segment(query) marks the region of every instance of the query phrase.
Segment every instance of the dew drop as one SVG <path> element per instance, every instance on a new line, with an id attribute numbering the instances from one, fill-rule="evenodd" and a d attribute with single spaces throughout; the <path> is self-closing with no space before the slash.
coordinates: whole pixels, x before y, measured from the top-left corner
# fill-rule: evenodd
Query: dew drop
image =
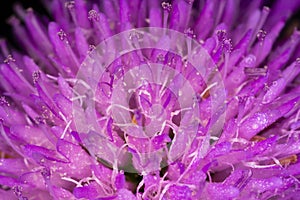
<path id="1" fill-rule="evenodd" d="M 57 34 L 61 41 L 65 40 L 67 36 L 67 35 L 61 28 Z"/>
<path id="2" fill-rule="evenodd" d="M 93 9 L 89 11 L 88 14 L 88 19 L 91 20 L 99 21 L 100 20 L 99 13 L 95 10 Z"/>
<path id="3" fill-rule="evenodd" d="M 180 89 L 178 92 L 179 97 L 180 95 L 181 97 L 183 93 Z"/>
<path id="4" fill-rule="evenodd" d="M 240 62 L 240 63 L 239 65 L 244 68 L 255 68 L 256 62 L 256 56 L 255 56 L 251 54 L 247 56 Z"/>
<path id="5" fill-rule="evenodd" d="M 243 61 L 246 66 L 253 66 L 254 65 L 256 61 L 256 57 L 254 55 L 250 55 L 246 57 Z"/>
<path id="6" fill-rule="evenodd" d="M 161 7 L 162 5 L 163 10 L 168 11 L 166 12 L 171 12 L 172 8 L 172 5 L 170 3 L 166 2 L 162 2 Z"/>
<path id="7" fill-rule="evenodd" d="M 9 64 L 11 62 L 15 62 L 16 61 L 13 57 L 12 55 L 8 55 L 6 59 L 5 58 L 4 63 Z"/>

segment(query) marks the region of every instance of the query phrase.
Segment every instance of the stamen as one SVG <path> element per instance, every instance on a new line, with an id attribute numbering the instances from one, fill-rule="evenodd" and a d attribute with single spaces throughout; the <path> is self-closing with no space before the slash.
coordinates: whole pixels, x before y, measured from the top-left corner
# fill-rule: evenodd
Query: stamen
<path id="1" fill-rule="evenodd" d="M 255 68 L 249 67 L 245 67 L 244 69 L 244 73 L 249 76 L 251 77 L 262 76 L 266 76 L 268 69 L 267 67 L 261 68 Z"/>
<path id="2" fill-rule="evenodd" d="M 184 34 L 189 37 L 194 38 L 196 38 L 196 34 L 194 32 L 191 28 L 187 28 L 189 29 L 184 30 Z"/>
<path id="3" fill-rule="evenodd" d="M 59 37 L 61 41 L 62 41 L 66 39 L 67 35 L 61 28 L 57 34 Z"/>
<path id="4" fill-rule="evenodd" d="M 226 54 L 227 53 L 231 53 L 231 52 L 233 48 L 232 45 L 233 47 L 231 39 L 226 39 L 222 41 L 222 47 Z"/>
<path id="5" fill-rule="evenodd" d="M 64 6 L 66 7 L 64 8 L 73 9 L 75 5 L 75 1 L 69 1 L 64 3 L 66 4 Z"/>
<path id="6" fill-rule="evenodd" d="M 225 40 L 226 38 L 226 33 L 227 35 L 226 30 L 217 30 L 216 34 L 219 42 L 221 42 Z"/>
<path id="7" fill-rule="evenodd" d="M 138 125 L 135 115 L 134 117 L 133 115 L 132 119 L 132 123 L 136 125 Z"/>
<path id="8" fill-rule="evenodd" d="M 171 12 L 172 8 L 172 5 L 170 3 L 166 2 L 162 2 L 161 7 L 162 5 L 163 10 L 168 11 L 166 12 Z"/>
<path id="9" fill-rule="evenodd" d="M 262 43 L 264 40 L 266 36 L 267 32 L 263 30 L 259 30 L 256 36 L 259 42 L 262 44 Z"/>
<path id="10" fill-rule="evenodd" d="M 1 96 L 0 99 L 0 106 L 10 106 L 10 105 L 4 96 Z"/>
<path id="11" fill-rule="evenodd" d="M 285 166 L 285 167 L 290 165 L 296 163 L 298 159 L 297 160 L 297 155 L 296 154 L 283 158 L 279 159 L 280 164 L 283 166 Z"/>
<path id="12" fill-rule="evenodd" d="M 163 14 L 163 28 L 167 28 L 168 19 L 169 17 L 169 13 L 170 13 L 172 9 L 172 5 L 171 4 L 166 2 L 162 2 L 162 4 L 161 4 L 164 11 Z"/>
<path id="13" fill-rule="evenodd" d="M 0 39 L 0 48 L 2 55 L 7 56 L 5 55 L 9 55 L 9 51 L 5 40 L 4 39 Z M 12 18 L 11 20 L 13 20 Z"/>
<path id="14" fill-rule="evenodd" d="M 266 140 L 266 138 L 262 136 L 256 135 L 254 136 L 249 140 L 255 142 L 259 142 L 265 140 Z"/>
<path id="15" fill-rule="evenodd" d="M 32 75 L 33 83 L 36 84 L 39 79 L 40 79 L 41 75 L 40 71 L 34 71 Z"/>
<path id="16" fill-rule="evenodd" d="M 88 53 L 91 54 L 96 48 L 96 46 L 94 45 L 89 45 Z"/>
<path id="17" fill-rule="evenodd" d="M 88 19 L 91 20 L 99 21 L 100 20 L 99 13 L 95 10 L 93 9 L 89 11 L 88 14 Z"/>
<path id="18" fill-rule="evenodd" d="M 4 63 L 9 64 L 11 62 L 15 62 L 16 61 L 13 57 L 12 55 L 8 55 L 6 59 L 5 58 Z"/>

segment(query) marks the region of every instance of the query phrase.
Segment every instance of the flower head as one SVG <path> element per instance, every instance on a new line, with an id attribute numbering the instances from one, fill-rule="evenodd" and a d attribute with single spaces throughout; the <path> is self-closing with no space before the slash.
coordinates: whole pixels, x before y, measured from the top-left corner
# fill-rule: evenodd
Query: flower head
<path id="1" fill-rule="evenodd" d="M 148 0 L 90 1 L 79 0 L 71 1 L 52 0 L 44 4 L 49 10 L 51 20 L 39 15 L 32 10 L 16 6 L 17 17 L 10 17 L 9 22 L 23 52 L 9 49 L 3 39 L 0 44 L 1 52 L 0 58 L 4 61 L 0 66 L 0 117 L 1 121 L 0 128 L 0 194 L 8 199 L 134 199 L 154 200 L 231 199 L 289 199 L 299 194 L 299 177 L 300 85 L 299 32 L 295 29 L 289 37 L 280 36 L 288 19 L 300 6 L 300 0 L 287 1 L 278 0 L 268 6 L 259 0 L 247 1 L 224 0 L 220 1 L 175 0 L 171 2 L 152 1 Z"/>

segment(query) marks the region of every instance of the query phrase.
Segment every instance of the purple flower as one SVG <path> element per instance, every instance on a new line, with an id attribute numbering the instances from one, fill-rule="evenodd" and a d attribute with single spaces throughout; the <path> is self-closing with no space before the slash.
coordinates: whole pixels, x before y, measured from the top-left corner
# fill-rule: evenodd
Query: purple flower
<path id="1" fill-rule="evenodd" d="M 1 52 L 0 57 L 4 62 L 0 65 L 0 90 L 2 95 L 0 99 L 0 197 L 7 199 L 39 200 L 43 199 L 138 200 L 247 199 L 291 199 L 300 194 L 300 165 L 298 158 L 300 151 L 300 45 L 300 33 L 295 29 L 291 34 L 286 22 L 300 7 L 300 0 L 278 0 L 265 5 L 261 0 L 245 1 L 226 0 L 222 1 L 175 0 L 170 3 L 150 0 L 74 1 L 52 0 L 44 3 L 52 18 L 41 16 L 30 9 L 25 10 L 16 4 L 17 17 L 12 16 L 9 20 L 18 41 L 20 52 L 7 47 L 5 40 L 0 41 Z"/>

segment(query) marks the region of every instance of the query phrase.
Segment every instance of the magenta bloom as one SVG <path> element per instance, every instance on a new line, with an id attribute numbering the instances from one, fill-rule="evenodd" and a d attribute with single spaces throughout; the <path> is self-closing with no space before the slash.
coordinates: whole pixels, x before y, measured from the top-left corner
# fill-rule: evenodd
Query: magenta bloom
<path id="1" fill-rule="evenodd" d="M 8 48 L 4 39 L 0 43 L 0 58 L 4 61 L 0 66 L 0 154 L 0 199 L 39 200 L 73 200 L 77 199 L 100 200 L 155 200 L 296 199 L 300 194 L 300 163 L 298 159 L 300 152 L 300 32 L 286 25 L 291 16 L 300 8 L 300 0 L 277 0 L 267 5 L 261 0 L 244 1 L 234 0 L 174 0 L 170 3 L 157 0 L 128 0 L 76 1 L 50 0 L 45 2 L 45 6 L 49 11 L 51 19 L 16 5 L 16 16 L 9 19 L 21 51 Z"/>

